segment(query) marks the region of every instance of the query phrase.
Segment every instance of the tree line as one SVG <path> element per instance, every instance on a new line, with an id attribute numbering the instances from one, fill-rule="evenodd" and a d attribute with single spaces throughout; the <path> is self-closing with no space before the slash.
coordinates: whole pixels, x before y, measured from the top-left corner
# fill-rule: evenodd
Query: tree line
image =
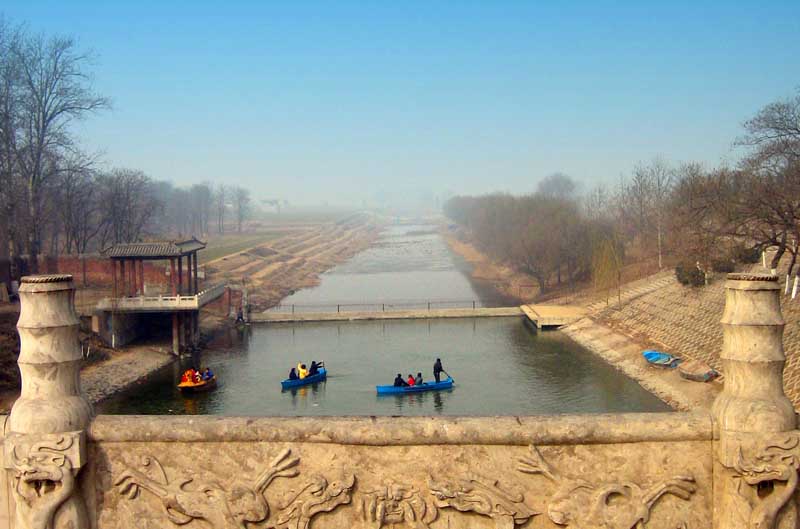
<path id="1" fill-rule="evenodd" d="M 98 156 L 85 151 L 73 130 L 76 123 L 110 107 L 110 99 L 93 91 L 91 74 L 92 54 L 78 48 L 75 41 L 68 37 L 34 34 L 0 17 L 0 256 L 10 252 L 11 256 L 29 255 L 34 264 L 41 253 L 83 253 L 104 248 L 111 244 L 136 241 L 154 237 L 198 235 L 224 231 L 226 219 L 233 220 L 240 231 L 251 210 L 250 192 L 238 186 L 199 184 L 184 188 L 155 180 L 140 170 L 128 168 L 106 168 Z"/>
<path id="2" fill-rule="evenodd" d="M 671 163 L 661 157 L 638 164 L 615 185 L 599 185 L 582 193 L 574 179 L 557 173 L 541 181 L 534 193 L 516 196 L 506 193 L 453 197 L 443 206 L 446 215 L 467 230 L 471 239 L 490 256 L 534 277 L 543 292 L 554 285 L 592 279 L 596 286 L 606 288 L 619 283 L 622 265 L 633 260 L 648 260 L 663 268 L 667 259 L 685 269 L 729 271 L 735 261 L 751 261 L 767 248 L 776 250 L 770 265 L 774 270 L 782 257 L 789 255 L 789 274 L 800 272 L 797 260 L 800 253 L 800 91 L 795 96 L 768 104 L 744 124 L 742 135 L 733 143 L 744 150 L 735 165 L 707 168 L 697 162 Z"/>

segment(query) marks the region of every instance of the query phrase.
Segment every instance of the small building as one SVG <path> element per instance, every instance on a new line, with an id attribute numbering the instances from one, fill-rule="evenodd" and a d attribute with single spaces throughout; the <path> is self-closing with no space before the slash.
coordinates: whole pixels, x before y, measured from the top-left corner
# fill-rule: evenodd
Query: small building
<path id="1" fill-rule="evenodd" d="M 97 308 L 100 315 L 96 331 L 114 347 L 127 344 L 140 335 L 148 323 L 164 322 L 161 316 L 171 315 L 172 349 L 175 354 L 199 346 L 199 311 L 206 304 L 222 295 L 225 289 L 224 284 L 207 287 L 200 291 L 197 252 L 207 247 L 205 243 L 193 238 L 185 241 L 142 242 L 118 244 L 106 249 L 103 253 L 110 261 L 113 280 L 112 297 L 100 300 Z M 148 292 L 145 286 L 145 261 L 164 262 L 167 281 L 159 285 L 159 293 Z M 152 315 L 158 315 L 158 319 L 154 321 Z"/>

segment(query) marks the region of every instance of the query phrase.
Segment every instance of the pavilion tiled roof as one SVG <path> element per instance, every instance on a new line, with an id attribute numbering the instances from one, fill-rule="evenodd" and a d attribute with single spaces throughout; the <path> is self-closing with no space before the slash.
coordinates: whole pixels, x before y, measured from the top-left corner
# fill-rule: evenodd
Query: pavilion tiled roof
<path id="1" fill-rule="evenodd" d="M 194 238 L 183 241 L 170 241 L 148 242 L 125 243 L 117 244 L 107 249 L 103 253 L 110 258 L 140 258 L 153 259 L 179 257 L 205 248 L 206 244 Z"/>

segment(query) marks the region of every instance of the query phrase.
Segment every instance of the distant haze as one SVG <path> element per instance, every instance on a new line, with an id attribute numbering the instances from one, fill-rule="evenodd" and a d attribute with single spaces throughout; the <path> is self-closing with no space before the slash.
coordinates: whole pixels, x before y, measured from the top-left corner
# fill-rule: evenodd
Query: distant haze
<path id="1" fill-rule="evenodd" d="M 560 171 L 589 186 L 599 182 L 613 183 L 637 162 L 660 155 L 671 161 L 699 161 L 711 166 L 737 158 L 731 146 L 743 122 L 765 104 L 792 94 L 800 79 L 800 2 L 661 2 L 573 2 L 566 8 L 558 2 L 321 2 L 317 3 L 275 2 L 40 2 L 5 0 L 0 13 L 34 31 L 72 35 L 96 53 L 95 88 L 113 100 L 113 108 L 83 122 L 79 131 L 86 149 L 102 151 L 106 164 L 141 169 L 156 179 L 168 179 L 180 185 L 203 181 L 234 183 L 252 189 L 254 199 L 283 199 L 294 205 L 436 205 L 453 193 L 530 192 L 545 175 Z"/>

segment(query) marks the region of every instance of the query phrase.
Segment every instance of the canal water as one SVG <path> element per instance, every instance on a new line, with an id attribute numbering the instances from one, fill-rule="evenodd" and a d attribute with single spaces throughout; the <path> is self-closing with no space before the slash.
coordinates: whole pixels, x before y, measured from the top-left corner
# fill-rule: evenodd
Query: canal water
<path id="1" fill-rule="evenodd" d="M 431 308 L 448 308 L 471 307 L 473 302 L 478 306 L 503 306 L 509 303 L 490 290 L 488 285 L 470 280 L 466 272 L 468 265 L 451 251 L 433 225 L 395 225 L 387 228 L 376 244 L 322 275 L 320 286 L 301 290 L 287 297 L 273 310 L 282 311 L 293 308 L 295 312 L 322 312 L 341 310 L 353 311 L 364 310 L 390 310 L 427 308 L 427 303 L 431 302 Z"/>
<path id="2" fill-rule="evenodd" d="M 664 403 L 558 331 L 536 332 L 521 317 L 263 324 L 221 336 L 211 349 L 204 352 L 200 363 L 216 372 L 221 384 L 211 393 L 183 397 L 175 388 L 175 382 L 188 362 L 171 365 L 135 388 L 100 405 L 102 413 L 211 414 L 265 416 L 322 415 L 508 415 L 611 412 L 669 411 Z M 409 303 L 423 299 L 456 300 L 479 299 L 490 305 L 499 301 L 481 295 L 480 286 L 470 282 L 440 236 L 419 226 L 395 226 L 388 230 L 378 244 L 323 276 L 320 286 L 296 293 L 287 303 L 317 307 L 339 303 Z M 422 373 L 426 380 L 432 379 L 432 364 L 438 356 L 456 383 L 453 390 L 396 396 L 376 396 L 375 384 L 391 384 L 396 374 Z M 325 360 L 329 375 L 327 382 L 283 392 L 279 384 L 294 364 Z"/>
<path id="3" fill-rule="evenodd" d="M 535 332 L 520 317 L 425 320 L 409 320 L 257 325 L 244 332 L 241 346 L 205 353 L 204 359 L 222 382 L 214 392 L 185 398 L 173 387 L 181 368 L 170 368 L 128 394 L 117 397 L 103 406 L 104 413 L 267 415 L 515 415 L 602 412 L 659 411 L 669 407 L 560 332 Z M 377 396 L 375 384 L 392 384 L 395 375 L 422 372 L 425 379 L 432 379 L 432 363 L 440 356 L 446 370 L 457 382 L 451 391 L 395 396 Z M 327 382 L 282 393 L 280 381 L 287 377 L 289 368 L 298 361 L 325 360 L 329 374 Z"/>

